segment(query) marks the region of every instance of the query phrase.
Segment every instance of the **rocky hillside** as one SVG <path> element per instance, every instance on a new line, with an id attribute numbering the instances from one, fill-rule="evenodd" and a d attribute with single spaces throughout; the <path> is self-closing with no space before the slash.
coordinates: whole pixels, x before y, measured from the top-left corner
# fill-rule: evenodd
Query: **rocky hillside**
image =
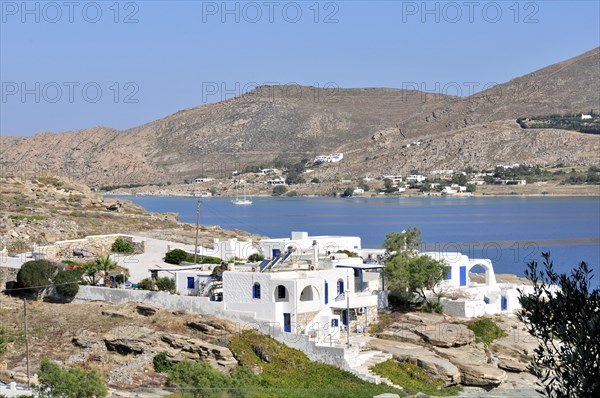
<path id="1" fill-rule="evenodd" d="M 246 165 L 266 165 L 273 162 L 287 163 L 319 154 L 341 151 L 348 155 L 339 165 L 342 172 L 373 171 L 406 172 L 412 169 L 455 168 L 464 165 L 487 167 L 500 163 L 523 162 L 541 164 L 566 163 L 570 165 L 597 164 L 600 137 L 557 130 L 522 131 L 515 122 L 518 117 L 556 113 L 577 113 L 600 109 L 600 54 L 597 48 L 579 56 L 498 85 L 471 97 L 459 97 L 395 89 L 372 88 L 358 89 L 328 89 L 297 86 L 266 86 L 230 100 L 184 110 L 162 119 L 124 131 L 101 127 L 57 134 L 43 133 L 30 137 L 0 137 L 0 149 L 4 175 L 32 174 L 37 170 L 51 170 L 95 186 L 110 186 L 181 181 L 201 175 L 224 177 Z M 426 142 L 415 150 L 405 151 L 401 147 L 416 140 Z"/>
<path id="2" fill-rule="evenodd" d="M 91 191 L 86 185 L 63 178 L 49 177 L 38 177 L 37 179 L 24 181 L 20 179 L 8 178 L 0 178 L 0 246 L 0 250 L 6 248 L 9 254 L 24 252 L 31 249 L 32 243 L 43 245 L 60 240 L 81 238 L 87 235 L 110 233 L 132 233 L 141 232 L 153 237 L 192 244 L 195 233 L 195 227 L 189 224 L 178 222 L 176 213 L 152 213 L 129 201 L 105 198 Z M 212 238 L 251 237 L 247 232 L 224 230 L 218 227 L 200 226 L 200 244 L 212 245 Z"/>

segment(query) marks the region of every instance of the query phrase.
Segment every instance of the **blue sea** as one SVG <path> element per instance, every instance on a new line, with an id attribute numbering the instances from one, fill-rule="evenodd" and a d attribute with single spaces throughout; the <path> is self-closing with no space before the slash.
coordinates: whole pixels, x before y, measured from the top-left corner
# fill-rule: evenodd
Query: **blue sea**
<path id="1" fill-rule="evenodd" d="M 582 261 L 587 262 L 594 271 L 593 287 L 600 285 L 600 197 L 468 197 L 460 198 L 438 197 L 398 198 L 290 198 L 256 197 L 252 206 L 237 206 L 232 204 L 229 198 L 201 198 L 201 224 L 216 225 L 229 229 L 235 228 L 271 237 L 288 237 L 291 231 L 307 231 L 311 235 L 353 235 L 361 237 L 363 247 L 381 247 L 387 232 L 399 232 L 408 227 L 418 227 L 422 232 L 425 250 L 459 251 L 472 257 L 492 259 L 496 273 L 512 273 L 522 276 L 527 263 L 533 260 L 541 260 L 541 252 L 550 252 L 556 271 L 568 272 Z M 120 196 L 155 212 L 178 212 L 182 221 L 195 223 L 197 198 L 187 197 L 148 197 Z"/>

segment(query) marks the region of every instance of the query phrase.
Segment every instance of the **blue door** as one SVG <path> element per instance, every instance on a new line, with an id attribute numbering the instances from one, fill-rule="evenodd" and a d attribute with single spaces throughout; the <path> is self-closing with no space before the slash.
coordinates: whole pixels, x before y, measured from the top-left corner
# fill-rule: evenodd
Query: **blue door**
<path id="1" fill-rule="evenodd" d="M 501 296 L 501 310 L 505 311 L 506 309 L 507 311 L 507 297 L 505 296 Z"/>
<path id="2" fill-rule="evenodd" d="M 325 304 L 328 304 L 328 285 L 327 281 L 325 281 L 324 286 L 324 296 Z"/>
<path id="3" fill-rule="evenodd" d="M 284 313 L 284 331 L 290 333 L 291 331 L 291 314 L 289 313 Z"/>
<path id="4" fill-rule="evenodd" d="M 467 277 L 466 266 L 461 266 L 460 269 L 460 286 L 466 286 L 467 284 Z"/>

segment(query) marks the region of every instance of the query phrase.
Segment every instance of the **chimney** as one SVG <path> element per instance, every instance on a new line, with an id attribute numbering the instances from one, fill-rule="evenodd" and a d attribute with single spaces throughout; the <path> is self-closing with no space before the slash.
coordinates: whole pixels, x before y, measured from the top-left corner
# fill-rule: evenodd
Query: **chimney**
<path id="1" fill-rule="evenodd" d="M 318 259 L 319 251 L 318 244 L 316 240 L 313 240 L 312 246 L 313 250 L 313 254 L 312 265 L 316 268 L 318 265 Z"/>

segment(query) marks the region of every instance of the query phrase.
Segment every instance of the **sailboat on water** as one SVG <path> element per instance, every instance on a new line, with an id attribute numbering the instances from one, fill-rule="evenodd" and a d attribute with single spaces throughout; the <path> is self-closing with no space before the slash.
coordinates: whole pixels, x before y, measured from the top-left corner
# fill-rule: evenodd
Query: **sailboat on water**
<path id="1" fill-rule="evenodd" d="M 238 185 L 236 183 L 236 199 L 232 199 L 232 203 L 236 205 L 250 205 L 253 203 L 252 200 L 247 198 L 246 193 L 246 186 L 244 182 L 244 193 L 243 198 L 240 198 L 239 195 Z"/>

